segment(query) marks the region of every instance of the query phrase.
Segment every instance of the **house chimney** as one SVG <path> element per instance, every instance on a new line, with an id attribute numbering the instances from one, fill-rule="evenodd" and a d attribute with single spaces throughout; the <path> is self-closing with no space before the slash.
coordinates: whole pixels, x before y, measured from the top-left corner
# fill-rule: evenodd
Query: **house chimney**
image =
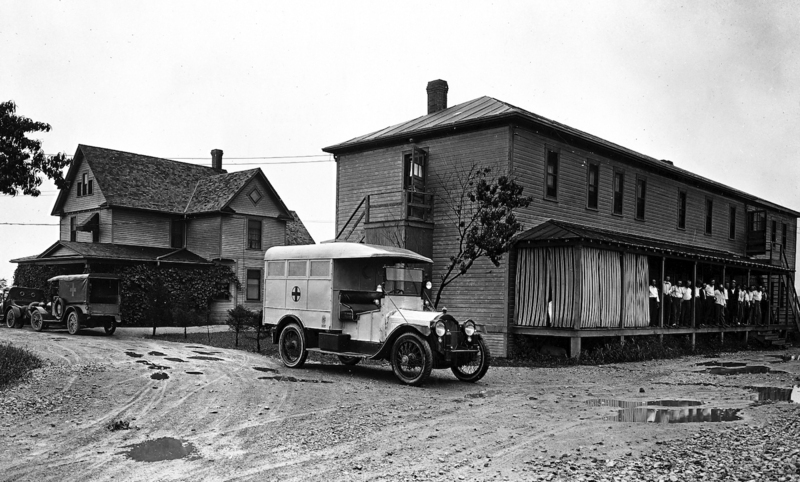
<path id="1" fill-rule="evenodd" d="M 212 163 L 212 168 L 219 171 L 222 171 L 222 163 L 223 151 L 219 149 L 214 149 L 211 151 Z"/>
<path id="2" fill-rule="evenodd" d="M 438 80 L 431 81 L 427 84 L 428 104 L 428 114 L 430 114 L 443 110 L 447 108 L 447 93 L 449 89 L 446 81 L 440 79 Z"/>

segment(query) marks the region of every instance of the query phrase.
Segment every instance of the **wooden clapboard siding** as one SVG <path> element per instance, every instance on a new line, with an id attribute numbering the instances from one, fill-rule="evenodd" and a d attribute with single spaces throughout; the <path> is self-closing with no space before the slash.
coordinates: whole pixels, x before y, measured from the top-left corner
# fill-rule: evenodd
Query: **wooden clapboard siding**
<path id="1" fill-rule="evenodd" d="M 159 247 L 170 247 L 170 222 L 174 216 L 151 212 L 131 210 L 117 208 L 113 210 L 113 223 L 112 228 L 113 238 L 112 242 L 119 244 L 135 245 Z"/>
<path id="2" fill-rule="evenodd" d="M 236 213 L 259 216 L 277 217 L 281 212 L 276 201 L 263 181 L 259 176 L 255 176 L 245 186 L 234 198 L 229 205 Z M 256 204 L 250 199 L 249 195 L 255 188 L 261 196 Z"/>
<path id="3" fill-rule="evenodd" d="M 207 259 L 215 259 L 220 258 L 221 250 L 221 236 L 222 215 L 215 215 L 188 219 L 186 230 L 186 246 L 188 250 Z"/>
<path id="4" fill-rule="evenodd" d="M 550 139 L 518 126 L 514 136 L 513 174 L 534 199 L 529 208 L 521 210 L 519 218 L 527 228 L 551 218 L 646 236 L 656 235 L 660 239 L 743 254 L 745 250 L 745 204 L 650 172 L 645 168 L 632 166 L 578 149 L 562 142 Z M 544 172 L 546 147 L 560 151 L 557 201 L 544 199 Z M 586 165 L 589 161 L 599 163 L 598 210 L 586 208 Z M 613 190 L 612 186 L 614 168 L 625 173 L 622 216 L 612 214 Z M 648 180 L 644 221 L 635 219 L 635 193 L 637 176 Z M 682 190 L 687 193 L 687 217 L 685 230 L 678 229 L 678 193 Z M 704 234 L 706 196 L 713 200 L 712 236 Z M 728 208 L 732 205 L 736 207 L 736 239 L 729 239 Z"/>
<path id="5" fill-rule="evenodd" d="M 342 154 L 337 161 L 337 193 L 336 234 L 340 231 L 363 198 L 369 194 L 377 194 L 395 191 L 400 191 L 403 187 L 403 151 L 410 149 L 410 144 L 389 148 L 372 150 L 353 154 Z M 363 224 L 349 239 L 357 242 L 364 236 Z M 358 217 L 357 214 L 344 234 L 349 233 Z"/>
<path id="6" fill-rule="evenodd" d="M 90 167 L 86 161 L 83 159 L 78 167 L 75 179 L 70 184 L 68 193 L 64 202 L 63 209 L 64 213 L 71 213 L 96 208 L 105 203 L 106 199 L 100 187 L 95 179 Z M 93 179 L 93 194 L 79 197 L 76 196 L 78 182 L 82 182 L 83 174 L 87 174 L 89 179 Z"/>
<path id="7" fill-rule="evenodd" d="M 113 230 L 113 215 L 111 209 L 99 209 L 91 211 L 76 213 L 60 217 L 60 240 L 65 241 L 70 241 L 70 217 L 76 217 L 76 226 L 78 226 L 96 213 L 99 213 L 100 231 L 98 243 L 111 243 Z M 76 239 L 79 242 L 93 242 L 93 236 L 91 232 L 82 232 L 78 231 Z"/>

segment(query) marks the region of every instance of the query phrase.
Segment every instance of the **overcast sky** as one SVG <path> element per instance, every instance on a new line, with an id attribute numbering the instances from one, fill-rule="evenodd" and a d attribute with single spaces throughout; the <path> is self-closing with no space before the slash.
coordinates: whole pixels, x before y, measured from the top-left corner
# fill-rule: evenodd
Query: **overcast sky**
<path id="1" fill-rule="evenodd" d="M 448 81 L 450 106 L 485 95 L 502 100 L 654 157 L 673 160 L 676 165 L 785 206 L 800 211 L 800 163 L 800 10 L 794 1 L 744 2 L 609 1 L 601 2 L 407 2 L 103 2 L 4 0 L 0 5 L 0 101 L 15 100 L 20 114 L 52 124 L 54 130 L 41 136 L 47 153 L 74 153 L 79 143 L 167 158 L 200 158 L 189 162 L 210 164 L 210 149 L 222 148 L 229 172 L 260 166 L 290 209 L 297 211 L 317 242 L 334 237 L 335 164 L 320 148 L 426 114 L 426 82 L 440 78 Z M 6 260 L 39 253 L 58 239 L 57 226 L 0 226 L 0 276 L 11 280 L 15 266 Z M 58 224 L 50 212 L 55 201 L 55 186 L 48 184 L 39 198 L 0 196 L 0 223 Z M 256 161 L 235 158 L 280 156 L 285 158 Z"/>

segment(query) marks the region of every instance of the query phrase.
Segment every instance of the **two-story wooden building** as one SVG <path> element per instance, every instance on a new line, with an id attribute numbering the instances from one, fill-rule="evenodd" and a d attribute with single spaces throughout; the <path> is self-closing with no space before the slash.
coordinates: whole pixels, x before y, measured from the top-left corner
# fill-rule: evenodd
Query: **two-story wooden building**
<path id="1" fill-rule="evenodd" d="M 765 286 L 770 298 L 770 321 L 779 329 L 793 328 L 797 311 L 793 283 L 798 212 L 687 171 L 666 160 L 658 160 L 490 97 L 482 97 L 447 108 L 447 83 L 439 79 L 428 84 L 428 114 L 323 149 L 337 160 L 337 239 L 407 247 L 434 259 L 433 279 L 436 284 L 456 246 L 451 197 L 471 167 L 490 167 L 497 173 L 509 173 L 534 200 L 517 214 L 525 229 L 499 268 L 484 260 L 445 290 L 442 303 L 458 316 L 469 316 L 488 325 L 491 352 L 505 357 L 512 334 L 570 337 L 573 354 L 579 352 L 582 337 L 677 333 L 697 333 L 759 330 L 758 326 L 704 327 L 693 317 L 690 327 L 666 330 L 663 316 L 651 321 L 648 309 L 648 280 L 656 279 L 659 287 L 666 276 L 697 284 L 701 280 Z"/>
<path id="2" fill-rule="evenodd" d="M 60 218 L 60 239 L 41 254 L 11 261 L 19 263 L 72 265 L 76 273 L 110 265 L 142 263 L 165 265 L 202 266 L 214 263 L 230 265 L 241 282 L 242 290 L 230 285 L 228 296 L 222 296 L 211 305 L 212 318 L 223 319 L 227 310 L 240 303 L 256 311 L 261 306 L 264 252 L 271 246 L 290 244 L 308 244 L 314 242 L 295 213 L 287 208 L 260 168 L 228 173 L 222 167 L 222 150 L 213 150 L 210 167 L 79 144 L 67 175 L 68 187 L 60 191 L 51 214 Z"/>

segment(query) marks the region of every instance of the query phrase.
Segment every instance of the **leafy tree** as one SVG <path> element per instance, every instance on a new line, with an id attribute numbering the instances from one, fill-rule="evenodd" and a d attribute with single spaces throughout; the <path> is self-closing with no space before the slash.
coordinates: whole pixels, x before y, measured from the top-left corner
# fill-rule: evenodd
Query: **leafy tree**
<path id="1" fill-rule="evenodd" d="M 443 290 L 454 281 L 467 273 L 477 259 L 487 257 L 495 266 L 499 266 L 502 255 L 510 249 L 512 239 L 522 228 L 514 213 L 515 209 L 529 206 L 532 198 L 522 194 L 524 188 L 507 175 L 491 177 L 491 167 L 480 167 L 474 164 L 467 170 L 453 170 L 453 174 L 445 179 L 440 178 L 436 197 L 445 205 L 447 221 L 455 228 L 457 243 L 457 251 L 451 256 L 443 274 L 435 298 L 434 307 L 438 307 Z"/>
<path id="2" fill-rule="evenodd" d="M 5 278 L 1 278 L 3 279 L 0 279 L 0 291 L 8 287 L 7 281 Z"/>
<path id="3" fill-rule="evenodd" d="M 239 339 L 239 335 L 241 331 L 245 331 L 253 328 L 253 324 L 252 320 L 255 314 L 240 304 L 235 307 L 235 308 L 228 310 L 228 314 L 226 322 L 229 326 L 229 329 L 235 332 L 235 346 L 238 347 Z"/>
<path id="4" fill-rule="evenodd" d="M 67 183 L 62 174 L 62 170 L 72 162 L 62 153 L 47 157 L 41 147 L 41 141 L 27 138 L 27 133 L 48 132 L 52 129 L 49 124 L 35 121 L 23 116 L 16 114 L 16 104 L 12 101 L 0 102 L 0 192 L 4 194 L 15 195 L 20 193 L 37 197 L 40 193 L 39 187 L 42 183 L 41 174 L 53 180 L 59 189 L 66 187 Z"/>

